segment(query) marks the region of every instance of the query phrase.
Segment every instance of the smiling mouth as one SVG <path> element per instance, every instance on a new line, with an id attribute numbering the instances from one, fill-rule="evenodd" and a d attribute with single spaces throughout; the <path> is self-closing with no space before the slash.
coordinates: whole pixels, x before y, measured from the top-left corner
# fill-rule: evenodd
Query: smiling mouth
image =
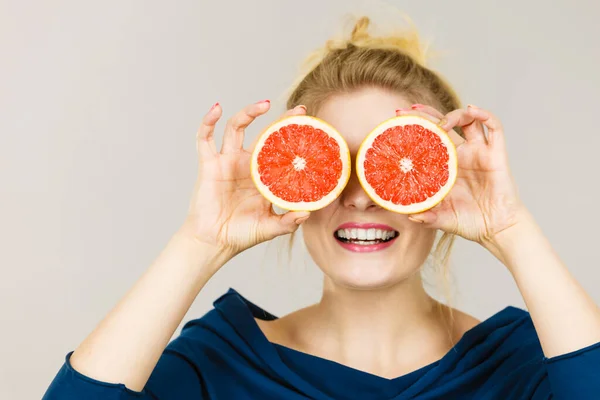
<path id="1" fill-rule="evenodd" d="M 369 228 L 370 229 L 352 228 L 350 229 L 340 229 L 334 232 L 334 237 L 339 241 L 343 243 L 354 244 L 368 246 L 388 242 L 396 238 L 399 233 L 394 230 L 385 230 Z"/>

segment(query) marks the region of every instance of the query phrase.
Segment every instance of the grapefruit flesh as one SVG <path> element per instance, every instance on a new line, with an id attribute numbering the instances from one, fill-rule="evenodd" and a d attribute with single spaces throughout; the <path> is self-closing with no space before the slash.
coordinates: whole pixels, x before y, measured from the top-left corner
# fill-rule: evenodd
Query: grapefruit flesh
<path id="1" fill-rule="evenodd" d="M 251 171 L 253 180 L 258 190 L 267 200 L 283 209 L 299 211 L 303 210 L 310 211 L 322 208 L 331 203 L 341 192 L 346 185 L 350 175 L 350 154 L 346 143 L 340 134 L 331 126 L 318 118 L 307 116 L 291 116 L 280 120 L 268 127 L 261 135 L 252 154 Z"/>
<path id="2" fill-rule="evenodd" d="M 434 207 L 446 196 L 455 183 L 457 172 L 457 160 L 455 146 L 445 131 L 429 120 L 418 116 L 407 115 L 392 118 L 379 125 L 366 137 L 358 151 L 356 161 L 357 175 L 362 186 L 373 201 L 382 207 L 395 212 L 406 214 L 418 213 Z"/>

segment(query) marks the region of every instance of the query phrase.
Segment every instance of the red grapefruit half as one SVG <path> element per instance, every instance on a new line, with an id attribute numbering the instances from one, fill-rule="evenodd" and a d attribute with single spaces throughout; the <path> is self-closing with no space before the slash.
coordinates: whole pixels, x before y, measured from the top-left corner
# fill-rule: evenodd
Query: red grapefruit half
<path id="1" fill-rule="evenodd" d="M 457 171 L 457 161 L 456 148 L 447 133 L 437 125 L 422 116 L 406 115 L 392 118 L 382 123 L 369 133 L 359 148 L 356 159 L 356 167 L 357 175 L 362 186 L 375 203 L 388 210 L 404 214 L 418 213 L 434 207 L 446 196 L 456 181 Z"/>
<path id="2" fill-rule="evenodd" d="M 320 209 L 331 203 L 341 192 L 349 180 L 351 166 L 349 149 L 345 141 L 335 128 L 318 118 L 302 115 L 286 117 L 274 123 L 265 129 L 259 138 L 252 154 L 251 165 L 251 174 L 255 185 L 261 194 L 272 203 L 286 210 L 309 211 Z"/>

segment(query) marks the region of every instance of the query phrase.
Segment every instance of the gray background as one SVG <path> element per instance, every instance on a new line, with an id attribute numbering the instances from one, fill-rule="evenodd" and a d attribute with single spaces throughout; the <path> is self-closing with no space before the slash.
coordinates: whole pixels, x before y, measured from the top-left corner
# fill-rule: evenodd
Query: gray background
<path id="1" fill-rule="evenodd" d="M 347 12 L 370 10 L 372 15 L 391 15 L 384 5 L 353 1 L 135 1 L 14 1 L 0 1 L 0 266 L 0 399 L 39 399 L 68 353 L 89 333 L 158 254 L 185 216 L 196 173 L 195 132 L 203 114 L 216 101 L 221 101 L 227 117 L 246 104 L 270 97 L 276 110 L 249 129 L 247 143 L 283 108 L 283 95 L 305 55 L 338 31 Z M 433 64 L 452 82 L 465 101 L 493 110 L 505 124 L 512 166 L 525 201 L 566 263 L 595 299 L 600 302 L 597 226 L 600 220 L 596 204 L 598 196 L 598 95 L 600 91 L 598 7 L 594 1 L 504 1 L 492 2 L 470 1 L 397 1 L 392 4 L 410 14 L 424 36 L 445 54 Z M 232 261 L 208 283 L 185 319 L 200 317 L 220 294 L 232 287 L 278 316 L 319 299 L 321 277 L 298 241 L 293 263 L 286 265 L 281 241 L 253 248 Z M 518 290 L 505 269 L 479 246 L 461 240 L 453 256 L 454 304 L 483 319 L 509 304 L 524 306 Z"/>

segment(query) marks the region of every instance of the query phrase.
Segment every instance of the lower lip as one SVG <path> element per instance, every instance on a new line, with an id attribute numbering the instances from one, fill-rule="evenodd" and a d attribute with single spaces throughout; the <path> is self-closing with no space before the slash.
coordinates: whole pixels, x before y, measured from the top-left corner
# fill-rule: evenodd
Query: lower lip
<path id="1" fill-rule="evenodd" d="M 391 246 L 398 237 L 399 236 L 395 236 L 394 238 L 386 242 L 383 242 L 371 245 L 362 245 L 344 242 L 341 241 L 334 237 L 334 240 L 344 248 L 350 251 L 362 253 L 367 252 L 371 252 L 383 250 Z"/>

